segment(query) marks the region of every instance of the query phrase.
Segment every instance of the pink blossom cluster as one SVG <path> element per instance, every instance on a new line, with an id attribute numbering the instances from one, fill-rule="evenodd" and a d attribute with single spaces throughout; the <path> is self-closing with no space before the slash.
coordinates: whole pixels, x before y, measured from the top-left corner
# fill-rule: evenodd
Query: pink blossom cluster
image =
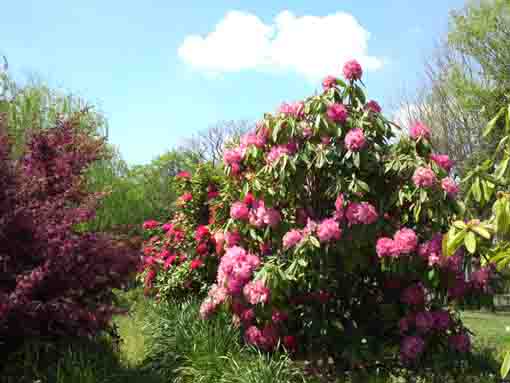
<path id="1" fill-rule="evenodd" d="M 327 110 L 327 115 L 331 121 L 340 123 L 344 124 L 348 116 L 348 112 L 346 106 L 342 104 L 338 103 L 334 103 L 328 107 Z"/>
<path id="2" fill-rule="evenodd" d="M 246 134 L 241 137 L 241 146 L 248 147 L 252 145 L 258 148 L 262 148 L 266 145 L 267 139 L 267 133 L 268 135 L 267 129 L 262 128 L 255 132 L 251 132 Z"/>
<path id="3" fill-rule="evenodd" d="M 350 225 L 359 224 L 366 224 L 364 225 L 372 224 L 376 222 L 379 216 L 375 207 L 368 202 L 363 202 L 359 203 L 355 202 L 352 202 L 348 204 L 346 212 L 346 217 Z"/>
<path id="4" fill-rule="evenodd" d="M 268 324 L 261 330 L 255 326 L 251 326 L 246 329 L 244 336 L 246 342 L 267 351 L 274 349 L 278 341 L 279 337 L 277 328 L 273 324 Z"/>
<path id="5" fill-rule="evenodd" d="M 429 267 L 439 263 L 442 259 L 442 241 L 443 235 L 440 233 L 438 233 L 433 236 L 431 240 L 425 242 L 419 245 L 418 250 L 418 255 L 427 260 Z"/>
<path id="6" fill-rule="evenodd" d="M 460 190 L 459 186 L 457 184 L 452 178 L 448 177 L 447 177 L 441 180 L 441 186 L 444 191 L 452 198 L 456 196 Z"/>
<path id="7" fill-rule="evenodd" d="M 293 117 L 297 119 L 300 119 L 304 117 L 304 102 L 300 101 L 292 103 L 282 103 L 282 104 L 279 108 L 278 112 L 286 117 Z"/>
<path id="8" fill-rule="evenodd" d="M 192 174 L 186 171 L 181 171 L 176 174 L 176 178 L 185 179 L 190 179 Z"/>
<path id="9" fill-rule="evenodd" d="M 430 139 L 431 133 L 431 131 L 429 127 L 423 123 L 418 121 L 413 124 L 410 129 L 410 135 L 413 140 L 417 140 L 422 138 L 425 139 Z"/>
<path id="10" fill-rule="evenodd" d="M 283 248 L 286 250 L 292 247 L 293 247 L 297 244 L 303 239 L 303 235 L 302 231 L 295 229 L 293 229 L 289 231 L 283 236 Z"/>
<path id="11" fill-rule="evenodd" d="M 380 105 L 374 100 L 371 100 L 365 104 L 365 110 L 367 110 L 373 113 L 381 113 L 382 109 Z"/>
<path id="12" fill-rule="evenodd" d="M 248 283 L 244 286 L 243 291 L 244 296 L 247 302 L 253 305 L 259 304 L 263 304 L 268 303 L 270 295 L 270 290 L 267 288 L 262 280 L 257 280 Z"/>
<path id="13" fill-rule="evenodd" d="M 344 64 L 343 69 L 343 74 L 346 79 L 352 81 L 361 79 L 363 72 L 361 65 L 355 60 L 349 60 Z"/>
<path id="14" fill-rule="evenodd" d="M 258 228 L 265 227 L 263 226 L 276 227 L 280 223 L 281 219 L 281 215 L 279 211 L 273 208 L 269 208 L 265 207 L 265 203 L 261 200 L 253 201 L 252 207 L 249 213 L 249 223 Z"/>
<path id="15" fill-rule="evenodd" d="M 345 146 L 349 151 L 356 152 L 362 150 L 366 145 L 366 139 L 364 135 L 363 130 L 359 128 L 355 128 L 350 130 L 346 135 L 344 141 Z"/>
<path id="16" fill-rule="evenodd" d="M 437 181 L 437 177 L 433 171 L 430 167 L 418 167 L 413 174 L 412 179 L 416 187 L 425 188 L 429 188 L 435 185 Z"/>
<path id="17" fill-rule="evenodd" d="M 155 228 L 159 226 L 161 224 L 157 221 L 153 220 L 148 220 L 143 223 L 143 229 L 146 230 L 150 230 Z"/>
<path id="18" fill-rule="evenodd" d="M 330 75 L 328 76 L 327 76 L 323 79 L 322 84 L 324 90 L 328 90 L 335 87 L 337 83 L 337 81 L 336 77 Z"/>
<path id="19" fill-rule="evenodd" d="M 225 150 L 223 156 L 224 161 L 225 165 L 230 166 L 234 174 L 238 174 L 240 170 L 242 160 L 244 159 L 247 150 L 246 145 L 242 144 L 239 146 Z"/>
<path id="20" fill-rule="evenodd" d="M 430 159 L 435 162 L 438 166 L 442 168 L 447 172 L 449 172 L 455 163 L 450 159 L 448 155 L 444 154 L 430 154 Z"/>
<path id="21" fill-rule="evenodd" d="M 320 242 L 329 242 L 333 240 L 339 240 L 341 236 L 342 232 L 340 228 L 339 223 L 333 218 L 327 218 L 322 221 L 318 226 L 316 230 L 318 238 L 319 238 Z"/>
<path id="22" fill-rule="evenodd" d="M 449 312 L 444 310 L 438 310 L 434 311 L 424 311 L 416 313 L 410 313 L 404 317 L 399 322 L 400 335 L 404 335 L 414 328 L 418 333 L 425 334 L 431 331 L 441 332 L 449 329 L 452 324 L 451 316 Z"/>
<path id="23" fill-rule="evenodd" d="M 219 286 L 226 287 L 229 293 L 233 295 L 239 294 L 244 286 L 251 278 L 254 271 L 260 264 L 260 259 L 256 255 L 248 253 L 245 249 L 237 246 L 226 249 L 225 255 L 221 259 L 220 264 L 218 269 L 217 280 Z"/>
<path id="24" fill-rule="evenodd" d="M 378 239 L 376 245 L 376 252 L 380 258 L 386 257 L 390 257 L 397 258 L 402 255 L 406 255 L 412 253 L 416 248 L 418 244 L 418 239 L 416 233 L 412 229 L 406 228 L 402 228 L 394 234 L 393 239 L 387 237 L 383 237 Z"/>
<path id="25" fill-rule="evenodd" d="M 421 355 L 425 348 L 425 342 L 421 337 L 417 336 L 406 336 L 402 341 L 400 349 L 401 360 L 405 363 L 411 362 L 417 359 Z"/>
<path id="26" fill-rule="evenodd" d="M 208 297 L 202 302 L 200 309 L 200 316 L 202 319 L 206 319 L 210 317 L 212 313 L 214 313 L 217 307 L 221 304 L 226 300 L 228 295 L 228 291 L 223 287 L 213 284 L 210 289 L 208 293 Z"/>
<path id="27" fill-rule="evenodd" d="M 292 155 L 296 152 L 298 148 L 296 143 L 294 142 L 289 142 L 288 144 L 284 144 L 275 146 L 273 146 L 267 154 L 266 157 L 266 163 L 271 164 L 275 162 L 281 157 L 285 155 L 291 156 Z"/>
<path id="28" fill-rule="evenodd" d="M 425 304 L 425 291 L 421 283 L 416 283 L 409 286 L 402 291 L 401 298 L 402 302 L 412 306 L 419 306 Z"/>

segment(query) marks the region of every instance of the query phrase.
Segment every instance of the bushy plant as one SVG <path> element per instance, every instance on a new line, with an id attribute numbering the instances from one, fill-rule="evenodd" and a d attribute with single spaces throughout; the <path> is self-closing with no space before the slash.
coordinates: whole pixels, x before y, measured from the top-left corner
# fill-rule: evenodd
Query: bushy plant
<path id="1" fill-rule="evenodd" d="M 200 308 L 202 318 L 207 319 L 220 309 L 231 313 L 233 322 L 240 327 L 246 342 L 269 352 L 281 345 L 291 352 L 327 353 L 347 367 L 367 366 L 376 361 L 398 359 L 408 367 L 449 354 L 465 355 L 470 349 L 470 339 L 459 317 L 447 304 L 460 301 L 473 292 L 485 291 L 490 277 L 480 279 L 468 270 L 472 260 L 461 251 L 448 258 L 444 255 L 442 238 L 452 217 L 461 210 L 455 198 L 459 188 L 449 174 L 452 165 L 447 156 L 434 153 L 430 141 L 430 131 L 426 125 L 415 121 L 408 134 L 392 145 L 397 127 L 384 117 L 377 102 L 367 100 L 361 84 L 362 68 L 355 60 L 344 65 L 345 82 L 331 75 L 323 81 L 323 92 L 302 101 L 282 105 L 275 114 L 266 114 L 255 130 L 243 136 L 238 144 L 225 150 L 224 157 L 226 179 L 220 188 L 215 205 L 215 221 L 205 228 L 201 214 L 181 234 L 182 238 L 214 232 L 214 265 L 218 264 L 216 278 Z M 162 266 L 144 275 L 152 280 L 168 280 L 177 275 L 177 269 Z M 206 211 L 206 205 L 189 207 L 183 203 L 181 215 L 191 217 L 198 211 Z M 191 194 L 184 193 L 180 200 L 192 202 Z M 212 270 L 199 261 L 197 269 Z M 167 247 L 179 242 L 169 237 Z M 211 283 L 209 277 L 201 283 Z"/>
<path id="2" fill-rule="evenodd" d="M 83 173 L 90 164 L 102 156 L 104 141 L 94 137 L 79 129 L 81 115 L 77 114 L 73 118 L 58 122 L 53 128 L 33 133 L 29 139 L 25 154 L 15 162 L 9 158 L 10 149 L 7 136 L 0 135 L 0 344 L 3 349 L 10 349 L 32 336 L 41 339 L 68 336 L 88 336 L 108 328 L 110 317 L 116 310 L 113 304 L 112 288 L 121 286 L 137 268 L 138 256 L 134 251 L 119 245 L 105 236 L 80 231 L 80 225 L 93 217 L 97 200 L 102 195 L 86 193 L 83 189 Z"/>
<path id="3" fill-rule="evenodd" d="M 168 221 L 163 223 L 155 220 L 148 220 L 143 224 L 145 239 L 143 249 L 144 257 L 143 272 L 139 275 L 144 282 L 147 295 L 153 290 L 161 297 L 177 300 L 201 293 L 204 294 L 215 280 L 219 257 L 223 248 L 217 247 L 215 238 L 211 228 L 216 226 L 217 211 L 222 205 L 221 201 L 217 202 L 219 194 L 218 190 L 223 187 L 223 178 L 217 169 L 207 164 L 199 165 L 193 174 L 187 171 L 181 171 L 175 176 L 174 184 L 178 197 L 174 207 L 175 213 Z M 224 218 L 219 220 L 224 223 Z"/>

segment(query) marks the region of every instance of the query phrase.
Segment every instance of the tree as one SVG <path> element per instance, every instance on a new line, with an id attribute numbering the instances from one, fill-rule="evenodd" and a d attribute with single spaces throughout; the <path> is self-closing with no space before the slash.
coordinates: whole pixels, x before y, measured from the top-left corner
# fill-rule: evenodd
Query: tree
<path id="1" fill-rule="evenodd" d="M 461 10 L 452 13 L 449 33 L 446 40 L 442 42 L 432 58 L 425 65 L 425 85 L 419 90 L 414 98 L 405 100 L 402 109 L 407 120 L 424 120 L 433 130 L 433 140 L 438 148 L 446 153 L 457 162 L 456 171 L 460 175 L 464 175 L 469 168 L 492 153 L 499 140 L 495 138 L 490 140 L 481 140 L 482 132 L 489 119 L 509 100 L 510 89 L 509 74 L 510 42 L 510 3 L 504 0 L 472 2 Z"/>
<path id="2" fill-rule="evenodd" d="M 253 124 L 246 120 L 232 121 L 221 121 L 205 130 L 198 132 L 190 138 L 186 139 L 180 149 L 185 151 L 189 151 L 193 153 L 203 162 L 211 162 L 213 166 L 217 165 L 222 161 L 223 151 L 227 142 L 237 139 L 243 134 L 253 128 Z"/>

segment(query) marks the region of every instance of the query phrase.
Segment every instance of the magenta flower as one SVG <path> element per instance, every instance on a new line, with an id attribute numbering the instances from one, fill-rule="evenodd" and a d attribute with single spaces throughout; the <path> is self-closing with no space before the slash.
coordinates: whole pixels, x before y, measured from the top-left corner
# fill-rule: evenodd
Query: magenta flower
<path id="1" fill-rule="evenodd" d="M 299 230 L 294 229 L 289 231 L 283 236 L 283 246 L 286 250 L 294 246 L 302 240 L 303 236 L 302 232 Z"/>
<path id="2" fill-rule="evenodd" d="M 458 352 L 465 353 L 469 352 L 470 348 L 471 348 L 471 344 L 469 336 L 465 333 L 459 333 L 461 334 L 452 335 L 448 338 L 448 342 L 451 348 Z"/>
<path id="3" fill-rule="evenodd" d="M 421 284 L 415 284 L 406 288 L 402 293 L 401 297 L 401 301 L 409 305 L 422 305 L 425 301 L 425 292 Z"/>
<path id="4" fill-rule="evenodd" d="M 373 100 L 371 100 L 365 104 L 365 109 L 370 111 L 373 113 L 380 113 L 382 110 L 381 106 L 375 101 Z"/>
<path id="5" fill-rule="evenodd" d="M 449 172 L 453 166 L 454 165 L 454 161 L 450 160 L 448 155 L 444 154 L 430 154 L 430 159 L 435 162 L 438 166 L 442 168 L 446 171 Z"/>
<path id="6" fill-rule="evenodd" d="M 398 257 L 399 253 L 399 249 L 398 249 L 397 245 L 393 239 L 385 237 L 383 237 L 378 239 L 376 246 L 376 250 L 378 257 L 382 258 L 385 257 Z"/>
<path id="7" fill-rule="evenodd" d="M 352 202 L 347 206 L 346 217 L 350 225 L 357 224 L 372 224 L 376 222 L 378 218 L 378 214 L 374 206 L 367 202 L 355 203 L 357 202 Z"/>
<path id="8" fill-rule="evenodd" d="M 320 223 L 317 229 L 317 234 L 321 242 L 328 242 L 332 240 L 336 240 L 340 239 L 341 235 L 341 230 L 337 221 L 332 218 L 328 218 L 330 219 L 326 219 Z"/>
<path id="9" fill-rule="evenodd" d="M 263 304 L 269 301 L 270 294 L 270 290 L 267 288 L 262 280 L 256 280 L 245 285 L 243 292 L 246 299 L 250 304 L 255 305 L 260 303 Z"/>
<path id="10" fill-rule="evenodd" d="M 429 312 L 425 311 L 421 312 L 416 315 L 415 320 L 416 327 L 420 333 L 424 334 L 432 330 L 435 324 L 435 319 L 433 314 Z"/>
<path id="11" fill-rule="evenodd" d="M 153 229 L 159 226 L 161 224 L 157 221 L 153 220 L 148 220 L 143 223 L 143 229 L 148 230 Z"/>
<path id="12" fill-rule="evenodd" d="M 452 198 L 456 196 L 460 190 L 459 186 L 457 184 L 452 178 L 448 177 L 447 177 L 441 180 L 441 186 L 444 191 Z"/>
<path id="13" fill-rule="evenodd" d="M 416 122 L 411 126 L 410 131 L 410 135 L 412 139 L 417 140 L 421 138 L 430 139 L 431 133 L 430 128 L 423 123 L 421 122 Z"/>
<path id="14" fill-rule="evenodd" d="M 330 89 L 336 86 L 337 79 L 333 76 L 329 75 L 330 76 L 325 77 L 322 83 L 323 89 L 326 90 Z"/>
<path id="15" fill-rule="evenodd" d="M 232 204 L 230 211 L 230 215 L 233 219 L 242 220 L 247 220 L 249 216 L 249 210 L 247 206 L 242 202 L 236 202 Z"/>
<path id="16" fill-rule="evenodd" d="M 418 187 L 424 188 L 428 188 L 433 187 L 437 180 L 435 173 L 428 167 L 418 167 L 415 171 L 412 177 L 414 184 Z"/>
<path id="17" fill-rule="evenodd" d="M 400 254 L 408 254 L 412 252 L 416 249 L 418 243 L 418 239 L 415 232 L 411 229 L 407 228 L 403 228 L 395 233 L 394 237 L 394 241 L 398 250 Z"/>
<path id="18" fill-rule="evenodd" d="M 343 69 L 343 74 L 346 79 L 352 81 L 361 79 L 363 72 L 361 65 L 355 60 L 350 60 L 345 63 Z"/>
<path id="19" fill-rule="evenodd" d="M 335 103 L 331 105 L 330 105 L 327 110 L 327 115 L 329 119 L 335 122 L 343 123 L 347 120 L 348 114 L 347 108 L 343 104 Z"/>
<path id="20" fill-rule="evenodd" d="M 423 339 L 417 336 L 408 336 L 403 339 L 400 350 L 401 355 L 401 359 L 406 362 L 413 361 L 418 358 L 419 355 L 424 351 L 425 345 Z"/>
<path id="21" fill-rule="evenodd" d="M 350 130 L 346 135 L 344 141 L 344 143 L 347 149 L 353 152 L 355 152 L 359 151 L 365 147 L 366 143 L 366 139 L 364 135 L 363 130 L 359 128 L 357 128 Z"/>

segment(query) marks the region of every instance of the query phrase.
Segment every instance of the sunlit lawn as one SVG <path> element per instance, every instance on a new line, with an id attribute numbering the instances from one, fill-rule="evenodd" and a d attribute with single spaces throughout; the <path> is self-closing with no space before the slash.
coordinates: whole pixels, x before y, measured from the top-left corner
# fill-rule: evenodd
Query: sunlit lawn
<path id="1" fill-rule="evenodd" d="M 462 317 L 466 325 L 474 334 L 475 344 L 495 349 L 499 351 L 503 348 L 510 347 L 510 312 L 497 312 L 493 313 L 476 311 L 466 311 L 462 313 Z"/>

